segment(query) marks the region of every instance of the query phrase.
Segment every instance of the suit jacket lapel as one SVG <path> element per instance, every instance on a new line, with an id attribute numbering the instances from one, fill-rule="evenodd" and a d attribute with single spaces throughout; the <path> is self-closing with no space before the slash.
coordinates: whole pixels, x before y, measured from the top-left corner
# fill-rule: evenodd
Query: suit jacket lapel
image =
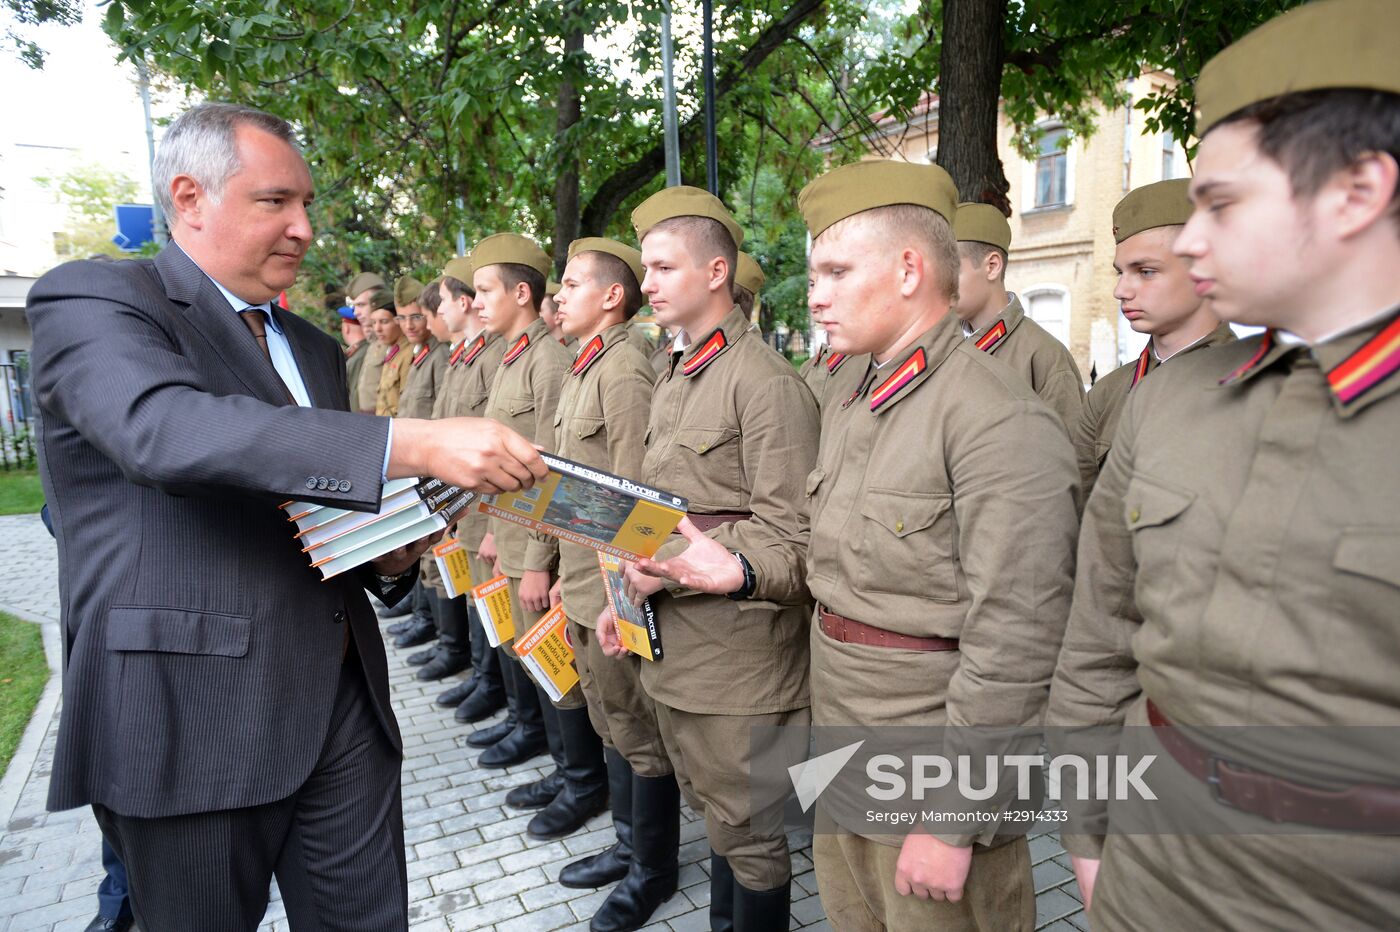
<path id="1" fill-rule="evenodd" d="M 259 348 L 244 324 L 210 280 L 173 241 L 155 258 L 156 265 L 171 301 L 183 306 L 183 317 L 204 336 L 229 369 L 244 385 L 252 396 L 271 404 L 284 405 L 288 403 L 275 369 Z"/>
<path id="2" fill-rule="evenodd" d="M 336 375 L 325 363 L 325 354 L 310 353 L 306 341 L 307 335 L 300 326 L 303 322 L 290 312 L 285 312 L 278 310 L 278 319 L 288 340 L 303 383 L 314 407 L 332 409 L 344 408 L 344 392 L 340 391 Z"/>

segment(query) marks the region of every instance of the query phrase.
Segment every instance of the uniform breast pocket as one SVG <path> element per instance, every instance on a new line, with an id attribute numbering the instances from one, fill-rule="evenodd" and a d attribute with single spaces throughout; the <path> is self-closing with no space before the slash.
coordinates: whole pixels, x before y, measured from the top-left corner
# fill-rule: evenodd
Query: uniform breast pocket
<path id="1" fill-rule="evenodd" d="M 604 419 L 600 416 L 576 415 L 571 422 L 571 430 L 577 439 L 584 440 L 597 434 L 604 427 Z"/>
<path id="2" fill-rule="evenodd" d="M 1395 634 L 1400 612 L 1400 530 L 1383 525 L 1344 527 L 1335 549 L 1325 618 L 1314 612 L 1313 625 L 1326 631 L 1321 646 L 1323 676 L 1334 680 L 1343 691 L 1354 696 L 1393 696 L 1395 691 L 1395 665 L 1400 652 Z"/>
<path id="3" fill-rule="evenodd" d="M 1173 581 L 1182 568 L 1176 565 L 1186 513 L 1195 499 L 1194 493 L 1152 477 L 1139 475 L 1132 478 L 1123 499 L 1123 521 L 1131 533 L 1137 566 L 1136 591 L 1140 608 L 1151 601 L 1161 605 L 1161 600 L 1169 599 L 1174 586 Z"/>
<path id="4" fill-rule="evenodd" d="M 948 494 L 868 489 L 859 505 L 864 521 L 862 546 L 863 584 L 874 591 L 917 596 L 935 601 L 954 602 L 958 597 L 952 497 Z"/>
<path id="5" fill-rule="evenodd" d="M 685 470 L 701 493 L 690 496 L 693 502 L 714 506 L 738 509 L 748 500 L 743 479 L 740 435 L 737 429 L 724 427 L 704 428 L 693 427 L 677 430 L 676 442 L 690 462 L 686 464 Z"/>

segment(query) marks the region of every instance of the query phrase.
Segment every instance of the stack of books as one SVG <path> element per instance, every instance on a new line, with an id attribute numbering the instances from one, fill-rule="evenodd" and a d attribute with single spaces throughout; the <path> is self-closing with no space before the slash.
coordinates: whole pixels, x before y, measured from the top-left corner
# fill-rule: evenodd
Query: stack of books
<path id="1" fill-rule="evenodd" d="M 366 564 L 392 551 L 435 533 L 454 523 L 477 497 L 474 493 L 436 479 L 403 478 L 389 481 L 383 487 L 380 510 L 374 513 L 347 510 L 304 502 L 289 502 L 282 506 L 296 527 L 295 538 L 324 580 Z"/>

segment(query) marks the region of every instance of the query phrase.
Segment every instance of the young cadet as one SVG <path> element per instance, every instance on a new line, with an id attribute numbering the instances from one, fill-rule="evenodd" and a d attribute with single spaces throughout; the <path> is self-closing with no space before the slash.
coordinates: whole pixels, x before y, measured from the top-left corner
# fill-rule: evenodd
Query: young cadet
<path id="1" fill-rule="evenodd" d="M 1074 434 L 1082 479 L 1087 496 L 1109 451 L 1123 406 L 1137 383 L 1159 366 L 1186 353 L 1236 340 L 1229 326 L 1216 317 L 1209 302 L 1196 293 L 1187 260 L 1172 253 L 1172 244 L 1193 211 L 1188 192 L 1189 178 L 1148 184 L 1127 194 L 1114 209 L 1113 230 L 1116 243 L 1114 266 L 1118 279 L 1113 293 L 1133 331 L 1149 334 L 1149 342 L 1137 359 L 1102 377 L 1089 392 Z"/>
<path id="2" fill-rule="evenodd" d="M 798 372 L 817 400 L 820 408 L 824 411 L 833 392 L 833 385 L 838 379 L 838 374 L 844 370 L 846 374 L 840 378 L 855 379 L 865 372 L 869 360 L 862 358 L 850 360 L 850 354 L 833 351 L 830 342 L 819 344 L 816 352 L 803 363 Z M 847 389 L 854 389 L 856 383 L 852 382 Z"/>
<path id="3" fill-rule="evenodd" d="M 556 403 L 569 362 L 567 354 L 538 315 L 551 263 L 546 253 L 529 238 L 503 232 L 483 239 L 473 251 L 475 307 L 485 329 L 504 338 L 506 350 L 491 386 L 483 416 L 513 426 L 544 449 L 552 449 Z M 513 685 L 517 724 L 510 734 L 486 749 L 478 759 L 479 766 L 502 769 L 522 762 L 545 750 L 547 737 L 559 770 L 564 771 L 566 789 L 577 791 L 577 803 L 569 815 L 585 810 L 601 811 L 606 799 L 606 779 L 599 752 L 597 766 L 583 768 L 573 781 L 565 767 L 559 719 L 547 697 L 534 683 L 507 640 L 500 649 L 505 675 Z M 557 539 L 532 533 L 518 525 L 491 518 L 479 553 L 510 579 L 509 590 L 516 638 L 524 634 L 548 609 L 557 555 Z M 592 735 L 586 712 L 580 708 L 582 728 Z M 573 735 L 582 746 L 587 737 Z"/>
<path id="4" fill-rule="evenodd" d="M 694 523 L 724 546 L 746 575 L 728 596 L 659 591 L 653 599 L 665 650 L 662 660 L 641 664 L 642 685 L 655 702 L 662 736 L 682 789 L 693 808 L 704 816 L 711 849 L 711 922 L 717 928 L 786 929 L 789 921 L 790 855 L 783 832 L 753 823 L 749 780 L 751 727 L 808 724 L 807 592 L 801 576 L 806 543 L 803 481 L 815 458 L 819 420 L 814 399 L 791 366 L 769 347 L 733 301 L 733 276 L 743 232 L 719 199 L 702 190 L 684 186 L 665 189 L 644 201 L 633 213 L 645 269 L 644 289 L 659 323 L 674 332 L 670 365 L 655 385 L 641 481 L 687 498 Z M 686 547 L 677 537 L 658 551 L 663 558 Z M 640 595 L 659 590 L 661 581 L 647 577 Z"/>
<path id="5" fill-rule="evenodd" d="M 759 296 L 766 277 L 756 260 L 747 254 L 741 251 L 738 256 L 733 293 L 734 302 L 751 322 L 757 323 L 757 315 L 761 306 Z"/>
<path id="6" fill-rule="evenodd" d="M 1068 436 L 1073 437 L 1081 417 L 1085 396 L 1084 381 L 1068 349 L 1033 320 L 1026 317 L 1018 296 L 1005 289 L 1005 273 L 1011 238 L 1010 226 L 1002 212 L 989 204 L 959 203 L 954 224 L 960 255 L 957 312 L 964 334 L 978 348 L 997 357 L 1024 378 L 1036 394 L 1060 417 Z"/>
<path id="7" fill-rule="evenodd" d="M 539 317 L 544 321 L 550 335 L 562 345 L 568 346 L 570 339 L 561 329 L 558 319 L 558 306 L 556 298 L 561 286 L 559 282 L 547 279 L 545 287 L 545 295 L 541 301 Z"/>
<path id="8" fill-rule="evenodd" d="M 351 392 L 357 390 L 357 381 L 367 346 L 367 333 L 350 305 L 338 307 L 337 312 L 340 319 L 341 335 L 345 345 L 347 384 L 352 387 Z"/>
<path id="9" fill-rule="evenodd" d="M 1131 393 L 1085 516 L 1073 612 L 1052 690 L 1050 721 L 1068 725 L 1151 724 L 1139 740 L 1164 778 L 1184 784 L 1174 811 L 1153 810 L 1138 834 L 1117 833 L 1110 809 L 1106 837 L 1066 836 L 1093 928 L 1392 929 L 1400 912 L 1400 789 L 1393 738 L 1360 739 L 1343 727 L 1400 724 L 1400 643 L 1396 627 L 1400 576 L 1400 485 L 1395 482 L 1396 438 L 1400 436 L 1400 72 L 1400 19 L 1391 0 L 1329 0 L 1294 8 L 1248 34 L 1207 63 L 1196 83 L 1198 150 L 1190 192 L 1196 209 L 1175 240 L 1197 288 L 1221 319 L 1269 328 L 1258 336 L 1192 354 L 1154 373 Z M 1312 726 L 1312 738 L 1280 741 L 1262 730 L 1221 729 L 1226 726 Z M 1170 834 L 1184 819 L 1208 820 L 1213 834 Z"/>
<path id="10" fill-rule="evenodd" d="M 676 892 L 678 876 L 679 789 L 659 731 L 654 704 L 641 685 L 638 656 L 610 659 L 603 654 L 595 629 L 607 602 L 594 549 L 560 541 L 560 577 L 550 598 L 564 605 L 589 716 L 604 745 L 616 843 L 604 851 L 564 867 L 558 879 L 565 887 L 598 888 L 623 879 L 599 908 L 590 925 L 595 932 L 642 928 L 659 905 Z M 557 301 L 560 326 L 581 348 L 563 384 L 556 416 L 555 449 L 561 456 L 624 477 L 641 476 L 654 375 L 645 355 L 629 341 L 629 322 L 643 303 L 641 254 L 635 249 L 607 238 L 584 238 L 571 243 Z"/>
<path id="11" fill-rule="evenodd" d="M 355 315 L 367 335 L 367 347 L 360 356 L 356 378 L 348 382 L 351 394 L 351 409 L 366 414 L 374 413 L 381 367 L 388 348 L 377 339 L 372 314 L 376 307 L 391 302 L 386 295 L 386 285 L 381 276 L 372 272 L 362 272 L 355 276 L 347 287 L 347 297 Z"/>
<path id="12" fill-rule="evenodd" d="M 485 331 L 473 305 L 475 293 L 471 285 L 474 272 L 470 257 L 455 257 L 444 266 L 439 289 L 439 317 L 453 338 L 444 383 L 434 413 L 434 417 L 482 416 L 491 384 L 506 348 L 503 338 Z M 436 697 L 437 705 L 454 709 L 454 720 L 463 723 L 477 722 L 495 713 L 506 704 L 506 686 L 499 656 L 486 639 L 481 621 L 465 596 L 445 614 L 443 632 L 461 643 L 470 642 L 472 676 Z M 478 552 L 487 530 L 487 516 L 471 509 L 458 520 L 454 534 L 466 549 L 473 584 L 484 583 L 495 575 L 491 564 L 482 560 Z M 468 736 L 468 743 L 475 747 L 487 747 L 514 729 L 515 721 L 510 719 L 492 727 L 484 737 L 477 733 Z"/>
<path id="13" fill-rule="evenodd" d="M 806 481 L 811 528 L 805 578 L 818 605 L 811 631 L 813 724 L 852 727 L 1038 725 L 1070 601 L 1079 486 L 1070 442 L 1055 415 L 1014 371 L 967 340 L 955 312 L 959 261 L 952 226 L 957 192 L 946 172 L 935 166 L 872 159 L 832 170 L 804 188 L 798 203 L 812 235 L 809 305 L 838 353 L 870 354 L 863 376 L 840 402 L 832 398 L 824 414 L 818 463 Z M 1027 840 L 926 834 L 864 836 L 843 830 L 814 838 L 814 857 L 822 900 L 833 926 L 842 929 L 1032 929 L 1036 918 Z M 693 546 L 679 560 L 642 567 L 717 591 L 736 585 L 742 576 L 724 551 L 686 529 Z"/>
<path id="14" fill-rule="evenodd" d="M 400 321 L 406 317 L 420 313 L 417 301 L 423 285 L 411 277 L 405 276 L 396 281 L 393 294 L 394 314 L 388 322 L 376 311 L 376 321 L 382 333 L 381 342 L 385 342 L 386 335 L 393 335 L 394 339 L 385 354 L 376 401 L 376 414 L 392 417 L 397 414 L 400 398 L 411 367 L 412 349 L 409 339 L 404 333 Z"/>

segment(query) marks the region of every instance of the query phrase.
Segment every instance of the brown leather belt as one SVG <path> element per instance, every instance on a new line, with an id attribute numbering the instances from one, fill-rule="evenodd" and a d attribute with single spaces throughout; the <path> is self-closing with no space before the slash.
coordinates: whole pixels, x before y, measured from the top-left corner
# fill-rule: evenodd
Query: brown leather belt
<path id="1" fill-rule="evenodd" d="M 959 648 L 959 640 L 950 638 L 910 636 L 880 628 L 830 612 L 823 605 L 817 605 L 820 628 L 828 637 L 839 642 L 859 644 L 880 647 L 924 651 L 953 651 Z"/>
<path id="2" fill-rule="evenodd" d="M 729 513 L 697 514 L 689 513 L 685 516 L 702 532 L 707 532 L 721 526 L 748 519 L 752 517 L 752 512 L 733 512 Z"/>
<path id="3" fill-rule="evenodd" d="M 1152 701 L 1147 701 L 1148 718 L 1162 744 L 1183 769 L 1208 785 L 1215 802 L 1280 823 L 1293 823 L 1340 831 L 1356 831 L 1390 833 L 1400 832 L 1400 788 L 1363 784 L 1336 791 L 1308 786 L 1263 773 L 1223 759 L 1191 741 L 1165 717 Z"/>

